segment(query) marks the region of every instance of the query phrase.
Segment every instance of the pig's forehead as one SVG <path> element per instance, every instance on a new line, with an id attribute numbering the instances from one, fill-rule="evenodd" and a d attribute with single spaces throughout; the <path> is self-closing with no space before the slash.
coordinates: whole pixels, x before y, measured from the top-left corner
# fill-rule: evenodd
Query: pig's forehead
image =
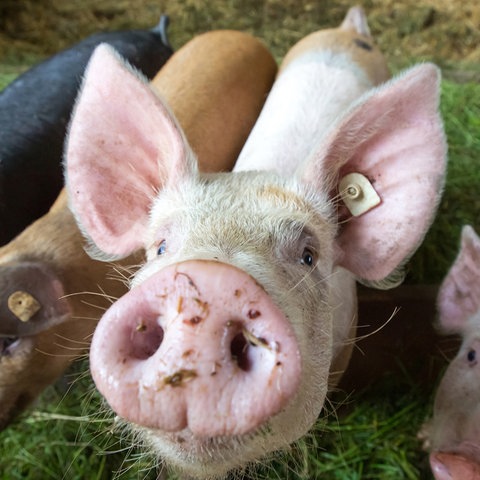
<path id="1" fill-rule="evenodd" d="M 312 215 L 329 218 L 331 214 L 329 210 L 329 202 L 316 193 L 310 192 L 294 178 L 284 178 L 272 172 L 252 171 L 219 174 L 209 174 L 193 179 L 189 179 L 173 190 L 165 192 L 164 196 L 159 196 L 159 203 L 169 202 L 172 208 L 191 211 L 198 215 L 203 211 L 228 211 L 237 212 L 246 211 L 253 215 L 273 211 L 296 215 Z"/>
<path id="2" fill-rule="evenodd" d="M 147 249 L 152 245 L 156 245 L 160 239 L 166 239 L 168 244 L 180 246 L 190 251 L 204 250 L 211 253 L 212 249 L 221 254 L 234 255 L 239 252 L 272 253 L 279 247 L 284 253 L 298 247 L 298 242 L 308 239 L 324 251 L 332 246 L 337 227 L 323 207 L 329 202 L 323 202 L 319 214 L 310 200 L 309 196 L 302 193 L 302 189 L 290 180 L 263 173 L 256 175 L 243 172 L 238 174 L 213 175 L 175 187 L 170 191 L 164 191 L 158 198 L 152 213 L 149 227 L 144 240 Z"/>

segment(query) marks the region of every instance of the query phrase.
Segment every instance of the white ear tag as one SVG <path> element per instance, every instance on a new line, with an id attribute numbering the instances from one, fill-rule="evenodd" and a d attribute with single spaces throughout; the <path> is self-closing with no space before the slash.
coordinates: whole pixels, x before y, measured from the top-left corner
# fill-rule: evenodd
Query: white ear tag
<path id="1" fill-rule="evenodd" d="M 379 196 L 368 179 L 363 175 L 359 173 L 350 173 L 342 178 L 339 183 L 339 192 L 343 201 L 350 212 L 354 216 L 358 216 L 370 210 L 382 202 Z"/>

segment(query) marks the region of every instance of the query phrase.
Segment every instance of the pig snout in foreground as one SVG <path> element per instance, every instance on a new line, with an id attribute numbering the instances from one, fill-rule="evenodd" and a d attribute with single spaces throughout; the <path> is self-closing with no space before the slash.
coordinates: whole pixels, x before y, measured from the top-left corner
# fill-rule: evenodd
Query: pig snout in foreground
<path id="1" fill-rule="evenodd" d="M 251 277 L 236 267 L 216 261 L 190 260 L 162 269 L 119 300 L 104 318 L 104 327 L 96 336 L 91 353 L 93 362 L 101 367 L 95 373 L 97 387 L 103 392 L 108 392 L 112 408 L 122 417 L 151 428 L 177 433 L 187 427 L 194 436 L 217 436 L 246 434 L 282 409 L 296 391 L 300 380 L 300 357 L 292 325 L 262 287 Z"/>
<path id="2" fill-rule="evenodd" d="M 101 392 L 158 455 L 195 477 L 215 477 L 287 445 L 307 432 L 321 412 L 338 343 L 335 323 L 355 321 L 355 277 L 378 283 L 391 275 L 416 250 L 432 220 L 444 182 L 446 146 L 438 109 L 439 71 L 431 63 L 416 67 L 356 100 L 328 132 L 320 132 L 321 142 L 311 141 L 307 155 L 298 156 L 297 147 L 304 133 L 302 110 L 289 118 L 300 126 L 294 139 L 276 138 L 291 154 L 291 171 L 266 170 L 259 159 L 257 170 L 209 175 L 199 173 L 194 155 L 169 108 L 105 48 L 95 51 L 73 117 L 66 147 L 66 176 L 71 208 L 101 257 L 119 258 L 144 247 L 147 261 L 133 279 L 131 291 L 107 312 L 96 329 L 91 347 L 91 371 Z M 310 89 L 311 105 L 326 92 Z M 107 362 L 105 349 L 112 338 L 108 351 L 116 356 Z M 284 107 L 294 107 L 287 96 Z"/>
<path id="3" fill-rule="evenodd" d="M 426 438 L 428 450 L 431 450 L 430 463 L 436 480 L 480 480 L 480 367 L 478 363 L 480 359 L 480 239 L 471 226 L 465 226 L 462 231 L 461 250 L 442 284 L 438 295 L 439 327 L 442 332 L 459 334 L 463 338 L 459 351 L 448 367 L 436 393 L 433 418 L 426 426 L 423 434 Z"/>
<path id="4" fill-rule="evenodd" d="M 114 272 L 111 265 L 93 260 L 84 252 L 84 240 L 67 205 L 65 192 L 61 193 L 51 210 L 0 250 L 0 428 L 4 427 L 66 369 L 71 362 L 88 348 L 91 334 L 102 312 L 110 305 L 109 300 L 118 298 L 128 290 L 122 281 L 110 277 L 128 276 L 132 269 L 124 269 L 138 263 L 140 259 L 133 256 L 114 266 L 120 271 Z M 149 84 L 168 99 L 170 106 L 182 124 L 186 135 L 198 157 L 200 171 L 230 170 L 260 111 L 275 76 L 276 65 L 272 56 L 260 41 L 246 34 L 230 31 L 213 31 L 196 37 L 177 51 Z M 200 121 L 203 115 L 209 119 L 208 123 Z"/>
<path id="5" fill-rule="evenodd" d="M 109 43 L 150 79 L 154 76 L 173 52 L 166 39 L 167 17 L 163 16 L 158 26 L 150 30 L 127 31 L 96 34 L 57 54 L 24 73 L 0 93 L 0 245 L 6 244 L 30 224 L 48 211 L 63 186 L 63 175 L 61 163 L 67 125 L 88 59 L 96 46 L 101 43 Z"/>

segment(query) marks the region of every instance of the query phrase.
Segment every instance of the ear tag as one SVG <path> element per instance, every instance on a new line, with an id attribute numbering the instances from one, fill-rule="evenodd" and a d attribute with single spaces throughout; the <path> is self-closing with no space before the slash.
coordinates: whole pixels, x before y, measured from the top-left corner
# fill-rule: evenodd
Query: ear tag
<path id="1" fill-rule="evenodd" d="M 27 322 L 40 310 L 41 306 L 37 300 L 33 296 L 26 292 L 22 291 L 17 291 L 8 296 L 8 308 L 17 318 L 23 322 Z"/>
<path id="2" fill-rule="evenodd" d="M 368 179 L 363 175 L 359 173 L 350 173 L 342 178 L 339 183 L 339 193 L 347 208 L 353 216 L 359 216 L 365 213 L 381 203 L 381 199 Z"/>

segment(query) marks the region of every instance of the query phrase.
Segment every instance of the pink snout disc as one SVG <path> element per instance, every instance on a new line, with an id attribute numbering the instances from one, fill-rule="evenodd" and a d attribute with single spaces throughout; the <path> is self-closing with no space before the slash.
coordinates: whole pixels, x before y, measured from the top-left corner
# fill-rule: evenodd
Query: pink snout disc
<path id="1" fill-rule="evenodd" d="M 95 384 L 118 415 L 134 423 L 147 427 L 172 432 L 188 429 L 196 436 L 240 435 L 254 430 L 283 409 L 296 393 L 300 382 L 301 362 L 297 341 L 289 321 L 264 290 L 252 277 L 236 267 L 213 261 L 196 260 L 172 265 L 155 274 L 116 302 L 104 315 L 95 332 L 91 348 L 91 369 Z"/>
<path id="2" fill-rule="evenodd" d="M 438 452 L 435 452 L 430 455 L 430 463 L 432 471 L 436 480 L 480 480 L 480 465 L 474 461 L 462 455 L 458 454 Z"/>

